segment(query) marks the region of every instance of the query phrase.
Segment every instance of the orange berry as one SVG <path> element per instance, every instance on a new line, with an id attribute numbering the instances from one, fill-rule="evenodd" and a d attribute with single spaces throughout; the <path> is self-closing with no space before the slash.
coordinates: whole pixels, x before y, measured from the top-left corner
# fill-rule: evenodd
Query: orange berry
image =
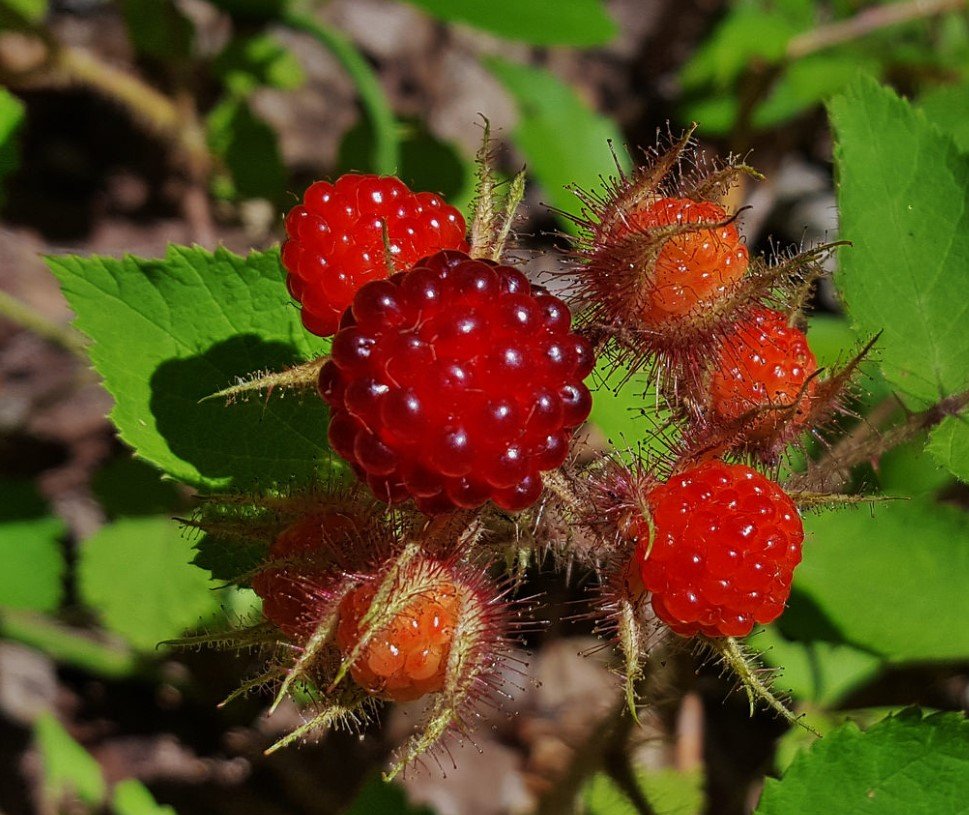
<path id="1" fill-rule="evenodd" d="M 371 694 L 394 701 L 409 701 L 443 689 L 452 639 L 459 611 L 459 601 L 455 585 L 448 581 L 442 581 L 406 606 L 396 617 L 375 633 L 351 668 L 351 674 L 358 685 Z M 361 637 L 360 623 L 370 609 L 377 588 L 369 582 L 351 591 L 341 601 L 336 636 L 337 644 L 345 657 L 350 655 Z"/>
<path id="2" fill-rule="evenodd" d="M 717 228 L 704 228 L 675 235 L 665 240 L 656 258 L 653 274 L 640 305 L 640 316 L 645 326 L 656 326 L 686 315 L 698 306 L 721 298 L 745 274 L 748 264 L 748 250 L 741 240 L 735 225 L 731 223 Z M 674 225 L 725 221 L 728 217 L 723 208 L 711 202 L 700 202 L 682 198 L 662 198 L 647 206 L 629 213 L 621 230 L 646 231 Z"/>
<path id="3" fill-rule="evenodd" d="M 772 309 L 758 308 L 725 338 L 718 355 L 709 386 L 711 410 L 722 420 L 735 421 L 751 411 L 771 406 L 781 407 L 793 405 L 801 399 L 792 415 L 785 411 L 764 411 L 754 422 L 748 435 L 753 441 L 769 437 L 787 420 L 795 427 L 804 423 L 816 386 L 817 361 L 802 330 L 789 326 L 786 316 Z"/>

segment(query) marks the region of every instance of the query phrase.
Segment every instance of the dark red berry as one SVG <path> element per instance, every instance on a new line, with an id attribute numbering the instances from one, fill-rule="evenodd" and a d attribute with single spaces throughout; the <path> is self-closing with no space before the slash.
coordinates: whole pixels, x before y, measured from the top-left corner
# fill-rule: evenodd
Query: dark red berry
<path id="1" fill-rule="evenodd" d="M 380 499 L 391 502 L 412 496 L 427 513 L 479 506 L 489 499 L 508 511 L 520 511 L 535 502 L 543 491 L 540 473 L 562 465 L 574 430 L 591 412 L 591 395 L 583 382 L 594 365 L 594 354 L 586 341 L 570 331 L 571 315 L 564 302 L 531 286 L 519 271 L 458 252 L 440 252 L 402 276 L 365 285 L 356 295 L 345 327 L 334 337 L 332 357 L 320 372 L 320 393 L 333 410 L 328 434 L 333 448 L 353 465 Z"/>
<path id="2" fill-rule="evenodd" d="M 782 613 L 789 595 L 793 570 L 800 561 L 804 531 L 797 507 L 787 494 L 775 483 L 749 467 L 715 460 L 697 466 L 648 491 L 646 498 L 651 518 L 638 520 L 636 556 L 644 588 L 652 593 L 651 603 L 658 617 L 680 635 L 746 636 L 756 624 L 770 623 Z"/>
<path id="3" fill-rule="evenodd" d="M 363 283 L 385 278 L 395 270 L 408 269 L 420 259 L 443 249 L 467 250 L 465 221 L 460 212 L 432 193 L 414 193 L 397 178 L 368 175 L 346 174 L 333 183 L 322 181 L 312 184 L 305 192 L 303 202 L 292 209 L 285 218 L 287 238 L 282 248 L 282 262 L 288 274 L 287 285 L 293 297 L 301 303 L 303 323 L 308 330 L 322 337 L 336 333 L 342 315 Z M 378 289 L 366 307 L 381 313 L 384 306 Z M 394 314 L 385 314 L 384 318 L 392 322 Z"/>

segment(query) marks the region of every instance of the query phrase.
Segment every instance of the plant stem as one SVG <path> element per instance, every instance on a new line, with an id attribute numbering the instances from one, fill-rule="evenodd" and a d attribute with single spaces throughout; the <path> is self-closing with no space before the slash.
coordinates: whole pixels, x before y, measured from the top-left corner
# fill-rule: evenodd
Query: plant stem
<path id="1" fill-rule="evenodd" d="M 786 54 L 788 59 L 795 60 L 844 43 L 859 39 L 875 31 L 912 21 L 963 9 L 967 4 L 967 0 L 911 0 L 907 2 L 899 2 L 873 6 L 848 19 L 822 26 L 793 37 L 787 45 Z"/>
<path id="2" fill-rule="evenodd" d="M 354 82 L 362 105 L 372 126 L 375 149 L 374 156 L 375 169 L 382 174 L 394 175 L 399 169 L 400 152 L 397 121 L 374 70 L 349 39 L 314 18 L 308 12 L 286 11 L 281 18 L 283 23 L 293 29 L 312 36 L 337 59 Z"/>
<path id="3" fill-rule="evenodd" d="M 969 390 L 942 399 L 936 404 L 921 412 L 907 412 L 904 422 L 882 431 L 881 426 L 900 410 L 906 409 L 894 394 L 874 407 L 852 432 L 828 450 L 826 454 L 803 474 L 790 480 L 786 486 L 793 491 L 826 493 L 835 492 L 850 482 L 853 468 L 862 463 L 874 460 L 890 450 L 916 437 L 921 433 L 934 427 L 950 416 L 958 415 L 969 406 Z"/>
<path id="4" fill-rule="evenodd" d="M 87 343 L 83 336 L 72 328 L 60 325 L 48 320 L 33 309 L 5 292 L 0 290 L 0 317 L 7 319 L 68 351 L 87 363 Z"/>
<path id="5" fill-rule="evenodd" d="M 188 115 L 172 100 L 135 76 L 102 61 L 89 52 L 75 47 L 52 43 L 52 65 L 65 79 L 85 85 L 120 104 L 150 130 L 174 144 L 183 153 L 193 177 L 206 177 L 211 167 L 211 158 L 202 129 L 194 115 Z"/>

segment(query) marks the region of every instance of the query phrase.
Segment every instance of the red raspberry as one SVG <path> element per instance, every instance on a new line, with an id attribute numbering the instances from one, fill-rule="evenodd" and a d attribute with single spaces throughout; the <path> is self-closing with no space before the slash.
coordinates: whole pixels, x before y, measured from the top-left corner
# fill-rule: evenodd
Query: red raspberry
<path id="1" fill-rule="evenodd" d="M 817 361 L 810 349 L 804 332 L 788 325 L 787 318 L 779 312 L 764 308 L 758 308 L 723 340 L 710 381 L 709 389 L 711 410 L 720 419 L 733 421 L 756 409 L 772 406 L 789 406 L 800 400 L 793 416 L 782 411 L 767 410 L 757 417 L 748 435 L 754 440 L 770 437 L 788 417 L 794 426 L 803 425 L 816 384 Z"/>
<path id="2" fill-rule="evenodd" d="M 317 591 L 315 584 L 333 567 L 329 544 L 358 531 L 358 523 L 347 514 L 332 510 L 305 516 L 284 530 L 272 544 L 269 554 L 270 564 L 252 579 L 253 590 L 263 600 L 263 615 L 281 629 L 286 636 L 293 640 L 305 639 L 312 635 L 319 621 L 313 618 L 312 610 L 319 605 L 313 598 Z"/>
<path id="3" fill-rule="evenodd" d="M 448 581 L 443 581 L 413 601 L 387 625 L 375 633 L 349 670 L 356 683 L 370 694 L 393 701 L 409 701 L 443 689 L 451 645 L 459 610 L 459 601 L 455 585 Z M 349 592 L 340 603 L 336 638 L 337 644 L 346 659 L 360 640 L 360 623 L 370 609 L 377 588 L 369 582 Z"/>
<path id="4" fill-rule="evenodd" d="M 658 617 L 679 635 L 746 636 L 756 624 L 769 623 L 781 614 L 789 595 L 793 569 L 800 561 L 804 533 L 797 507 L 778 485 L 749 467 L 713 460 L 693 468 L 650 490 L 646 497 L 652 518 L 642 520 L 638 535 L 636 554 L 644 587 L 652 593 L 651 603 Z"/>
<path id="5" fill-rule="evenodd" d="M 517 270 L 455 252 L 443 252 L 423 261 L 411 271 L 362 287 L 332 345 L 332 359 L 321 370 L 318 388 L 332 409 L 329 436 L 333 449 L 350 462 L 379 498 L 392 503 L 413 496 L 422 510 L 429 513 L 478 507 L 490 499 L 505 510 L 520 511 L 535 502 L 542 492 L 541 472 L 559 467 L 565 459 L 573 431 L 588 417 L 592 397 L 583 382 L 595 363 L 589 343 L 570 331 L 571 313 L 561 300 L 534 288 Z"/>
<path id="6" fill-rule="evenodd" d="M 748 250 L 741 241 L 736 226 L 732 223 L 721 227 L 700 229 L 670 237 L 663 244 L 655 261 L 654 272 L 643 298 L 640 315 L 645 326 L 655 326 L 686 315 L 699 305 L 718 299 L 744 275 L 748 264 Z M 630 212 L 621 231 L 645 231 L 674 225 L 725 221 L 729 217 L 721 207 L 713 203 L 680 198 L 662 198 L 644 208 Z"/>
<path id="7" fill-rule="evenodd" d="M 282 262 L 288 273 L 287 284 L 292 296 L 301 303 L 303 325 L 314 334 L 328 337 L 336 332 L 342 313 L 350 304 L 356 291 L 366 282 L 387 277 L 394 270 L 388 268 L 388 247 L 393 267 L 401 270 L 409 268 L 420 259 L 443 249 L 467 250 L 465 221 L 460 212 L 431 192 L 412 193 L 398 178 L 369 175 L 345 174 L 334 183 L 322 181 L 312 184 L 305 192 L 302 203 L 289 212 L 285 220 L 287 239 L 282 246 Z"/>

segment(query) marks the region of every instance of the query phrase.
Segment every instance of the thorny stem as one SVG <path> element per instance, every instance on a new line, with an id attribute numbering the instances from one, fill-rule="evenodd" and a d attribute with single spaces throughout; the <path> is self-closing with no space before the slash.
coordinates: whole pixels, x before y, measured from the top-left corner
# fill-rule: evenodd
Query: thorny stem
<path id="1" fill-rule="evenodd" d="M 788 43 L 786 53 L 788 59 L 795 60 L 838 45 L 858 39 L 879 30 L 912 21 L 963 9 L 967 4 L 967 0 L 910 0 L 910 2 L 898 2 L 875 6 L 864 10 L 849 19 L 821 26 L 793 37 Z"/>
<path id="2" fill-rule="evenodd" d="M 745 653 L 739 642 L 732 636 L 722 638 L 704 638 L 706 643 L 741 682 L 747 695 L 752 716 L 758 699 L 763 702 L 791 724 L 800 726 L 817 736 L 821 735 L 815 729 L 805 723 L 802 718 L 794 714 L 773 692 L 768 685 L 757 674 L 750 662 L 751 657 Z"/>
<path id="3" fill-rule="evenodd" d="M 579 515 L 584 504 L 560 469 L 543 473 L 542 478 L 545 488 L 563 505 L 573 513 Z"/>
<path id="4" fill-rule="evenodd" d="M 87 349 L 88 345 L 84 337 L 80 333 L 69 327 L 63 326 L 48 320 L 33 309 L 4 291 L 0 291 L 0 318 L 5 318 L 64 349 L 88 363 Z"/>
<path id="5" fill-rule="evenodd" d="M 372 126 L 375 149 L 374 154 L 374 165 L 379 173 L 391 175 L 398 171 L 400 149 L 397 122 L 376 74 L 367 61 L 347 38 L 317 20 L 308 13 L 290 10 L 283 13 L 282 22 L 293 29 L 312 36 L 334 56 L 354 82 L 362 106 Z"/>
<path id="6" fill-rule="evenodd" d="M 202 128 L 194 116 L 185 112 L 173 101 L 133 75 L 104 62 L 85 50 L 54 43 L 51 61 L 54 71 L 62 73 L 65 79 L 78 82 L 121 104 L 152 131 L 173 143 L 184 155 L 188 162 L 190 174 L 195 178 L 207 176 L 212 163 Z"/>
<path id="7" fill-rule="evenodd" d="M 949 417 L 957 415 L 969 405 L 969 390 L 945 398 L 924 411 L 914 413 L 908 412 L 902 423 L 883 432 L 880 427 L 899 410 L 906 410 L 897 396 L 893 395 L 879 403 L 855 429 L 836 444 L 817 462 L 810 466 L 807 472 L 791 480 L 788 485 L 793 491 L 834 492 L 842 488 L 850 481 L 852 468 L 862 463 L 875 460 L 888 451 L 914 438 L 924 431 L 930 429 Z"/>

